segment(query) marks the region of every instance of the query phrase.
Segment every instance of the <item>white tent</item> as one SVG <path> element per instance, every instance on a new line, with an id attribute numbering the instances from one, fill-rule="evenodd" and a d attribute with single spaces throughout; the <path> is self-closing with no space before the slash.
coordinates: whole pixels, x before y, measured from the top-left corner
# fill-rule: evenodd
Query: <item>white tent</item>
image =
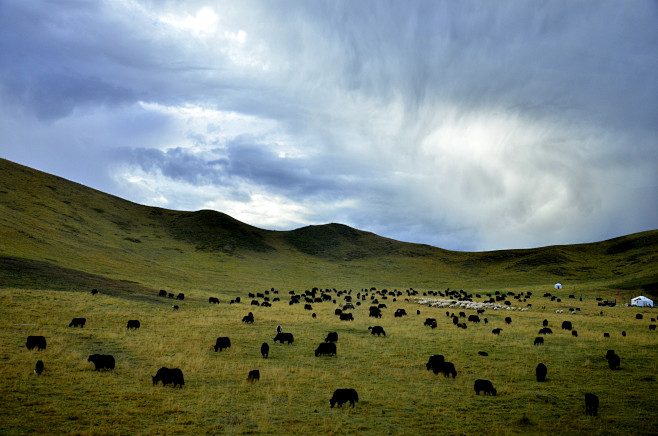
<path id="1" fill-rule="evenodd" d="M 557 283 L 554 285 L 555 289 L 562 289 L 562 285 L 561 283 Z"/>
<path id="2" fill-rule="evenodd" d="M 653 307 L 653 301 L 646 297 L 642 296 L 634 297 L 631 301 L 631 306 L 644 307 Z"/>

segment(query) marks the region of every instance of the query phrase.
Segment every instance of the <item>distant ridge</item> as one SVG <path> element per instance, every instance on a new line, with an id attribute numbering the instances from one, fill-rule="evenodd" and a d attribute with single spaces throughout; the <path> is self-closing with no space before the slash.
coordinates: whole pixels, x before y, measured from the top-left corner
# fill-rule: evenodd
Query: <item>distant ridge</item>
<path id="1" fill-rule="evenodd" d="M 655 296 L 658 282 L 658 229 L 595 243 L 470 253 L 451 251 L 427 245 L 401 242 L 337 223 L 309 226 L 289 231 L 270 231 L 249 225 L 220 212 L 209 210 L 187 212 L 140 205 L 94 189 L 5 160 L 0 158 L 0 253 L 6 265 L 28 265 L 17 260 L 32 261 L 46 269 L 46 264 L 57 266 L 61 277 L 71 277 L 72 270 L 105 280 L 132 282 L 147 289 L 158 287 L 160 282 L 177 283 L 183 287 L 193 283 L 197 287 L 269 285 L 271 281 L 320 280 L 340 282 L 397 283 L 435 287 L 457 282 L 464 286 L 492 287 L 516 284 L 548 283 L 558 280 L 575 283 L 592 282 L 609 289 L 636 289 Z M 0 287 L 17 286 L 17 281 L 0 274 Z"/>

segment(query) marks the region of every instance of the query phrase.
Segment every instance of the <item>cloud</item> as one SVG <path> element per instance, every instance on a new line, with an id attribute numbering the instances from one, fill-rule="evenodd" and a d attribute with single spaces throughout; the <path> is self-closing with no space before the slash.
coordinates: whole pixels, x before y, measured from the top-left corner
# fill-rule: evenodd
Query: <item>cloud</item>
<path id="1" fill-rule="evenodd" d="M 593 241 L 657 227 L 658 193 L 658 62 L 655 2 L 637 2 L 623 7 L 613 2 L 450 2 L 446 1 L 374 2 L 168 2 L 138 1 L 44 4 L 6 0 L 0 7 L 0 119 L 3 156 L 135 201 L 178 209 L 216 208 L 250 224 L 279 229 L 336 221 L 393 238 L 457 249 L 478 250 Z"/>

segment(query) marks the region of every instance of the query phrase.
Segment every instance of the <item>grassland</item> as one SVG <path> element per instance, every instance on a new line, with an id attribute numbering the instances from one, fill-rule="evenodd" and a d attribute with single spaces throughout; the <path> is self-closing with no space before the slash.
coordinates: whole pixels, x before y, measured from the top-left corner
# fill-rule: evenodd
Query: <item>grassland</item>
<path id="1" fill-rule="evenodd" d="M 653 309 L 607 308 L 602 317 L 594 299 L 577 303 L 582 309 L 578 315 L 557 315 L 554 309 L 567 307 L 566 293 L 562 304 L 535 296 L 546 308 L 511 314 L 513 321 L 509 326 L 502 321 L 510 312 L 486 312 L 490 324 L 470 324 L 467 330 L 456 329 L 444 311 L 403 301 L 389 302 L 383 318 L 375 322 L 387 330 L 386 338 L 371 337 L 366 328 L 374 323 L 363 304 L 355 309 L 355 322 L 339 322 L 332 303 L 315 304 L 316 320 L 300 306 L 277 301 L 271 308 L 183 301 L 179 312 L 171 311 L 169 299 L 153 302 L 67 291 L 2 289 L 0 295 L 3 313 L 0 335 L 4 406 L 0 412 L 0 431 L 4 434 L 26 433 L 123 434 L 201 433 L 396 434 L 506 434 L 523 433 L 552 434 L 656 434 L 654 411 L 658 346 L 656 332 L 648 332 L 649 319 L 635 320 L 636 312 L 655 317 Z M 162 366 L 182 368 L 186 382 L 184 389 L 153 387 L 150 378 Z M 424 363 L 432 353 L 442 353 L 457 367 L 458 378 L 449 380 L 425 370 Z M 337 387 L 354 387 L 361 398 L 355 409 L 329 409 L 328 400 Z M 312 352 L 328 331 L 338 331 L 338 357 L 316 358 Z M 96 353 L 114 354 L 118 367 L 112 372 L 94 372 L 86 356 Z M 499 391 L 496 397 L 475 396 L 472 384 L 477 377 L 491 380 Z M 598 418 L 584 416 L 583 393 L 594 392 L 602 400 Z M 23 344 L 29 334 L 44 334 L 49 342 L 46 351 L 27 351 Z M 554 329 L 543 347 L 531 345 L 544 317 Z M 296 336 L 293 345 L 271 344 L 278 323 Z M 622 357 L 622 370 L 610 372 L 603 355 L 612 348 Z M 232 349 L 217 353 L 211 348 L 217 336 L 230 336 Z M 534 367 L 541 361 L 550 369 L 547 383 L 534 381 Z M 558 327 L 563 319 L 571 320 L 580 334 L 576 339 Z M 85 316 L 88 321 L 84 329 L 66 327 L 72 317 Z M 260 369 L 262 381 L 252 385 L 245 380 L 250 369 Z M 42 377 L 30 374 L 37 359 L 45 361 L 46 369 Z M 436 317 L 440 325 L 435 331 L 421 325 L 426 316 Z M 264 361 L 259 352 L 261 342 L 270 342 L 270 358 Z M 141 319 L 142 329 L 126 331 L 127 319 Z M 252 325 L 242 324 L 239 319 L 251 310 L 257 321 Z M 394 319 L 392 311 L 401 306 L 411 315 Z M 493 326 L 504 327 L 501 337 L 490 334 Z M 479 350 L 488 351 L 489 357 L 477 356 Z M 602 332 L 610 332 L 611 338 L 604 340 Z"/>
<path id="2" fill-rule="evenodd" d="M 658 276 L 658 232 L 654 231 L 591 244 L 479 253 L 463 253 L 390 240 L 337 224 L 280 232 L 261 230 L 212 211 L 182 212 L 142 206 L 0 159 L 0 399 L 0 434 L 357 434 L 658 434 L 654 413 L 658 348 L 658 333 L 647 329 L 656 310 L 622 307 L 600 308 L 595 298 L 627 300 L 640 293 L 654 298 Z M 367 301 L 354 309 L 355 322 L 339 322 L 333 302 L 314 304 L 315 319 L 299 305 L 288 306 L 288 291 L 302 292 L 314 286 L 352 291 L 353 296 L 364 288 L 415 289 L 420 293 L 451 288 L 484 294 L 496 291 L 534 292 L 529 312 L 511 312 L 512 325 L 502 321 L 510 312 L 486 311 L 489 324 L 470 324 L 466 330 L 454 328 L 445 311 L 390 297 L 381 320 L 368 319 Z M 153 387 L 150 378 L 160 366 L 181 367 L 187 383 L 183 389 Z M 328 401 L 334 388 L 355 387 L 361 398 L 355 409 L 330 409 Z M 424 365 L 430 355 L 440 353 L 455 364 L 459 376 L 453 380 L 427 372 Z M 330 330 L 338 332 L 338 357 L 316 358 L 312 352 Z M 262 292 L 274 286 L 282 300 L 269 308 L 248 305 L 247 292 Z M 92 353 L 114 354 L 118 365 L 114 371 L 95 372 L 86 357 Z M 497 397 L 475 396 L 472 384 L 477 377 L 491 380 L 498 391 Z M 584 416 L 584 392 L 595 392 L 601 401 L 598 417 Z M 47 336 L 47 350 L 27 351 L 24 338 L 35 333 Z M 172 300 L 157 298 L 157 289 L 186 293 L 178 311 L 171 311 Z M 548 319 L 554 331 L 543 346 L 532 346 L 543 319 Z M 293 345 L 271 344 L 278 324 L 296 336 Z M 622 370 L 610 371 L 603 356 L 609 348 L 621 355 Z M 217 336 L 230 336 L 232 349 L 217 354 L 211 349 Z M 540 361 L 548 365 L 548 382 L 536 383 L 533 370 Z M 370 337 L 367 327 L 376 324 L 384 326 L 387 337 Z M 579 334 L 577 338 L 559 328 L 562 320 L 571 320 Z M 261 369 L 261 382 L 252 384 L 245 380 L 250 369 Z M 143 328 L 131 332 L 124 328 L 128 319 L 140 319 Z M 67 327 L 73 317 L 87 317 L 84 329 Z M 270 358 L 265 361 L 258 352 L 263 341 L 270 342 Z M 423 326 L 425 317 L 436 317 L 440 323 L 435 331 Z M 44 375 L 31 374 L 37 359 L 45 361 Z M 247 326 L 239 321 L 251 310 L 257 322 Z M 394 319 L 393 310 L 404 307 L 410 316 Z M 546 291 L 561 296 L 561 303 L 542 297 Z M 208 305 L 209 296 L 219 297 L 223 304 Z M 503 327 L 501 337 L 490 334 L 493 327 Z M 551 287 L 558 280 L 566 286 L 559 292 Z M 569 306 L 581 309 L 576 315 L 567 314 Z M 242 304 L 225 304 L 240 295 Z M 91 296 L 90 288 L 100 289 L 100 295 Z"/>

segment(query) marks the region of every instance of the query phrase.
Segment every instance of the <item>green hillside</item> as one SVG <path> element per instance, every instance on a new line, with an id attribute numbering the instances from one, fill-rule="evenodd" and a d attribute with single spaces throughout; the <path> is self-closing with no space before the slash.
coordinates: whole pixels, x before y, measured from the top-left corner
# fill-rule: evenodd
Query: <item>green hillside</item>
<path id="1" fill-rule="evenodd" d="M 161 288 L 222 293 L 278 286 L 296 288 L 313 286 L 355 288 L 375 286 L 386 287 L 497 289 L 549 284 L 559 281 L 588 290 L 643 292 L 655 296 L 658 280 L 658 231 L 645 232 L 597 243 L 475 253 L 450 251 L 426 245 L 400 242 L 338 224 L 311 226 L 289 231 L 269 231 L 245 224 L 223 213 L 208 210 L 185 212 L 144 206 L 5 160 L 0 162 L 0 286 L 41 286 L 86 289 L 94 283 L 110 292 L 129 291 L 130 295 L 146 294 Z"/>

